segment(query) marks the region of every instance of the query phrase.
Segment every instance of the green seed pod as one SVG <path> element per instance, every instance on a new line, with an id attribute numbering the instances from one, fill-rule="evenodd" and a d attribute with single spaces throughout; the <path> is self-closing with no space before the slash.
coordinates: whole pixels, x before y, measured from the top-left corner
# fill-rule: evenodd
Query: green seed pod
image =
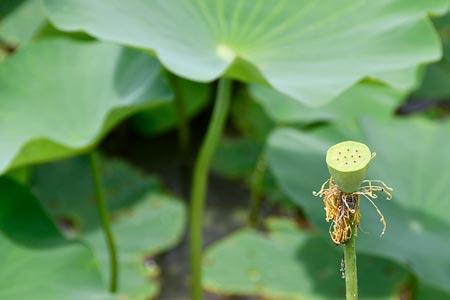
<path id="1" fill-rule="evenodd" d="M 339 188 L 341 190 L 346 193 L 351 193 L 357 191 L 363 180 L 365 179 L 369 163 L 372 158 L 372 154 L 368 146 L 362 143 L 351 141 L 344 141 L 333 146 L 328 149 L 326 157 L 326 160 L 330 174 Z"/>

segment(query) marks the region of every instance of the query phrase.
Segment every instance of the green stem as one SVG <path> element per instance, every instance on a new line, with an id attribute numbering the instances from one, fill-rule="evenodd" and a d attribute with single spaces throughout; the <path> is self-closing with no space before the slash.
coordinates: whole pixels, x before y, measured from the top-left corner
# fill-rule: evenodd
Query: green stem
<path id="1" fill-rule="evenodd" d="M 357 300 L 358 298 L 357 270 L 356 257 L 356 247 L 357 229 L 355 226 L 353 229 L 353 234 L 349 241 L 344 245 L 344 253 L 345 271 L 346 293 L 346 300 Z"/>
<path id="2" fill-rule="evenodd" d="M 117 290 L 117 276 L 118 272 L 117 253 L 116 248 L 109 221 L 107 209 L 105 196 L 100 173 L 98 153 L 94 150 L 92 150 L 89 155 L 92 175 L 95 188 L 96 197 L 95 197 L 99 215 L 101 222 L 108 249 L 110 262 L 110 276 L 109 291 L 114 294 Z"/>
<path id="3" fill-rule="evenodd" d="M 178 134 L 180 150 L 184 156 L 188 153 L 190 145 L 190 132 L 187 115 L 185 102 L 182 95 L 179 80 L 173 73 L 169 73 L 169 78 L 173 89 L 175 94 L 174 99 L 175 110 L 177 115 L 178 125 Z"/>
<path id="4" fill-rule="evenodd" d="M 190 218 L 190 258 L 192 281 L 192 300 L 202 300 L 202 287 L 201 283 L 202 273 L 201 267 L 202 257 L 202 229 L 203 213 L 208 174 L 212 158 L 224 127 L 229 108 L 230 103 L 231 81 L 223 78 L 219 82 L 216 99 L 213 112 L 207 132 L 194 167 L 192 186 Z"/>
<path id="5" fill-rule="evenodd" d="M 267 169 L 267 160 L 264 150 L 258 160 L 254 171 L 252 175 L 251 181 L 250 200 L 250 206 L 248 220 L 248 225 L 252 227 L 258 227 L 260 224 L 260 213 L 262 205 L 263 199 L 263 185 L 265 176 Z"/>
<path id="6" fill-rule="evenodd" d="M 180 86 L 179 78 L 170 72 L 168 75 L 172 87 L 174 91 L 174 105 L 177 117 L 178 123 L 178 140 L 180 155 L 181 164 L 180 168 L 181 178 L 181 186 L 182 194 L 183 198 L 187 197 L 189 192 L 189 168 L 188 164 L 190 147 L 190 132 L 189 123 L 187 115 L 185 99 L 183 97 Z"/>

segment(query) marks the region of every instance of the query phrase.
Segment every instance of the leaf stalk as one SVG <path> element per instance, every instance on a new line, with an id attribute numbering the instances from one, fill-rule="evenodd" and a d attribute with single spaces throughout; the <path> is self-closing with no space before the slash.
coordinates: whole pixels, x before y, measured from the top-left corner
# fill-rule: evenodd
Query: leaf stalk
<path id="1" fill-rule="evenodd" d="M 230 104 L 231 81 L 222 77 L 219 82 L 213 111 L 206 135 L 194 166 L 193 178 L 191 192 L 191 202 L 189 232 L 190 236 L 189 245 L 190 250 L 191 280 L 191 295 L 192 300 L 200 300 L 203 298 L 202 291 L 202 265 L 202 230 L 204 205 L 209 171 L 212 158 L 223 130 L 228 113 Z"/>
<path id="2" fill-rule="evenodd" d="M 346 300 L 358 300 L 358 289 L 357 274 L 356 251 L 357 225 L 353 227 L 353 232 L 352 236 L 344 246 L 344 252 L 345 272 L 346 294 Z"/>
<path id="3" fill-rule="evenodd" d="M 114 294 L 117 290 L 118 274 L 118 264 L 117 251 L 109 220 L 104 189 L 102 182 L 99 164 L 98 154 L 96 150 L 92 150 L 89 154 L 89 157 L 92 175 L 95 191 L 95 199 L 98 211 L 99 217 L 101 221 L 102 228 L 108 249 L 110 264 L 109 263 L 110 268 L 109 291 Z"/>

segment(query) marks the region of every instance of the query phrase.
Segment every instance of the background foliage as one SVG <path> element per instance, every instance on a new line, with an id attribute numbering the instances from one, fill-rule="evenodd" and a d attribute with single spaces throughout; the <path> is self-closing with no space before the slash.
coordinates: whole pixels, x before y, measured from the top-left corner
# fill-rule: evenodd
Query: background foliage
<path id="1" fill-rule="evenodd" d="M 357 246 L 361 299 L 398 299 L 441 300 L 450 298 L 450 226 L 447 214 L 450 201 L 446 188 L 450 179 L 449 143 L 450 81 L 450 17 L 448 0 L 319 1 L 277 0 L 153 0 L 112 1 L 64 0 L 4 0 L 0 5 L 0 275 L 0 299 L 188 299 L 189 274 L 187 264 L 185 233 L 189 175 L 210 115 L 217 79 L 222 77 L 234 80 L 231 107 L 226 127 L 214 157 L 204 227 L 206 251 L 203 262 L 203 285 L 207 299 L 228 299 L 234 296 L 280 299 L 343 299 L 345 290 L 340 271 L 341 250 L 330 243 L 321 201 L 311 195 L 328 176 L 324 161 L 325 150 L 335 142 L 350 139 L 366 142 L 377 155 L 369 173 L 371 179 L 382 179 L 395 189 L 392 201 L 376 200 L 387 221 L 389 229 L 381 239 L 379 218 L 368 202 L 362 202 L 362 224 Z M 108 255 L 96 208 L 94 187 L 86 155 L 95 148 L 102 152 L 101 169 L 109 212 L 119 254 L 119 293 L 107 293 Z M 258 222 L 250 227 L 247 223 L 249 207 L 257 203 Z M 189 123 L 184 143 L 180 128 L 187 119 Z"/>

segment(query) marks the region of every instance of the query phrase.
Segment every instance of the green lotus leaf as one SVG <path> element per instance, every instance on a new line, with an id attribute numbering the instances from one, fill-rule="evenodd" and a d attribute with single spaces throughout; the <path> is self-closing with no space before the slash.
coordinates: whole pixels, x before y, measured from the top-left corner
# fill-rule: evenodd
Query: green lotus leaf
<path id="1" fill-rule="evenodd" d="M 212 168 L 223 176 L 234 179 L 250 178 L 256 166 L 257 161 L 263 149 L 263 145 L 251 139 L 239 138 L 223 138 L 220 142 L 212 163 Z"/>
<path id="2" fill-rule="evenodd" d="M 445 293 L 444 291 L 433 288 L 431 288 L 422 284 L 419 284 L 417 288 L 417 294 L 414 295 L 415 298 L 419 300 L 426 300 L 430 299 L 437 300 L 444 300 L 449 299 L 450 295 L 449 293 Z"/>
<path id="3" fill-rule="evenodd" d="M 277 123 L 273 121 L 261 105 L 252 98 L 246 87 L 237 92 L 232 103 L 230 114 L 230 121 L 235 129 L 238 130 L 241 135 L 247 138 L 254 139 L 264 144 L 271 131 L 276 127 Z"/>
<path id="4" fill-rule="evenodd" d="M 154 178 L 144 175 L 125 163 L 113 160 L 102 160 L 101 169 L 107 202 L 110 212 L 112 223 L 112 229 L 118 249 L 119 267 L 119 276 L 118 293 L 127 299 L 146 299 L 155 298 L 159 292 L 160 288 L 158 277 L 160 272 L 158 265 L 154 262 L 153 257 L 174 246 L 181 238 L 185 221 L 184 205 L 172 197 L 162 194 L 162 188 Z M 106 288 L 109 276 L 109 258 L 94 199 L 95 195 L 88 161 L 84 156 L 68 160 L 38 166 L 31 180 L 32 188 L 51 217 L 64 231 L 68 238 L 75 238 L 83 240 L 93 251 L 97 261 L 101 267 L 103 280 Z"/>
<path id="5" fill-rule="evenodd" d="M 439 59 L 441 50 L 438 36 L 427 16 L 428 12 L 443 13 L 449 6 L 448 0 L 343 1 L 253 0 L 156 0 L 152 1 L 138 0 L 112 2 L 107 0 L 90 1 L 86 0 L 43 0 L 49 18 L 58 28 L 68 31 L 84 31 L 100 39 L 153 50 L 164 65 L 171 71 L 183 77 L 197 81 L 211 81 L 227 73 L 242 80 L 270 83 L 274 88 L 306 104 L 319 105 L 327 102 L 366 76 L 378 76 L 384 79 L 394 78 L 394 84 L 398 84 L 399 74 L 419 64 Z"/>
<path id="6" fill-rule="evenodd" d="M 112 228 L 118 249 L 120 265 L 119 273 L 119 292 L 133 299 L 151 299 L 156 297 L 161 289 L 159 280 L 160 270 L 153 257 L 175 246 L 180 240 L 183 232 L 185 220 L 184 208 L 181 202 L 169 196 L 150 191 L 138 199 L 139 203 L 115 218 Z M 97 230 L 88 234 L 83 238 L 92 249 L 102 268 L 102 273 L 105 284 L 109 279 L 109 258 L 102 230 Z"/>
<path id="7" fill-rule="evenodd" d="M 145 111 L 139 113 L 132 118 L 131 124 L 140 134 L 151 135 L 165 132 L 178 126 L 178 118 L 176 108 L 173 102 L 164 102 Z M 205 84 L 196 83 L 191 81 L 176 78 L 179 96 L 185 107 L 185 110 L 187 117 L 192 118 L 208 105 L 210 87 Z"/>
<path id="8" fill-rule="evenodd" d="M 316 300 L 343 299 L 345 295 L 345 281 L 341 279 L 340 264 L 342 256 L 336 247 L 326 243 L 319 236 L 297 230 L 294 224 L 285 220 L 269 220 L 277 224 L 269 224 L 270 230 L 267 235 L 248 229 L 241 230 L 217 242 L 208 248 L 204 263 L 204 287 L 211 292 L 227 295 L 254 295 L 266 299 L 301 299 Z M 399 291 L 399 286 L 407 279 L 407 273 L 401 268 L 385 260 L 359 255 L 358 260 L 359 282 L 361 299 L 395 299 Z"/>
<path id="9" fill-rule="evenodd" d="M 400 120 L 380 123 L 366 120 L 360 127 L 353 123 L 348 127 L 336 128 L 330 127 L 322 128 L 311 133 L 304 133 L 289 128 L 276 130 L 270 138 L 268 154 L 270 167 L 284 192 L 293 200 L 304 209 L 311 222 L 320 229 L 324 236 L 328 237 L 329 224 L 326 224 L 322 201 L 312 195 L 329 176 L 324 159 L 327 148 L 338 141 L 350 139 L 366 143 L 378 155 L 371 163 L 367 178 L 382 180 L 394 189 L 394 197 L 390 202 L 380 196 L 375 202 L 385 217 L 388 226 L 385 235 L 381 238 L 382 225 L 376 211 L 369 201 L 361 200 L 362 217 L 361 232 L 358 236 L 357 248 L 359 252 L 388 258 L 396 261 L 413 271 L 424 284 L 449 292 L 450 272 L 450 255 L 447 250 L 450 246 L 450 226 L 447 213 L 449 205 L 447 189 L 450 164 L 448 153 L 450 146 L 449 140 L 442 137 L 450 135 L 450 127 L 448 123 L 437 124 L 420 120 Z"/>
<path id="10" fill-rule="evenodd" d="M 0 66 L 0 173 L 11 168 L 75 155 L 93 145 L 115 125 L 133 112 L 149 107 L 157 102 L 170 100 L 171 94 L 166 84 L 159 75 L 161 68 L 158 62 L 142 53 L 106 43 L 73 41 L 64 39 L 41 40 L 22 49 L 4 61 Z"/>
<path id="11" fill-rule="evenodd" d="M 13 1 L 3 0 L 1 5 L 8 7 L 7 11 L 10 11 L 5 17 L 0 20 L 0 41 L 14 47 L 20 45 L 24 45 L 30 42 L 46 24 L 46 18 L 40 0 Z"/>
<path id="12" fill-rule="evenodd" d="M 276 122 L 282 124 L 306 124 L 316 122 L 338 122 L 356 118 L 360 116 L 363 111 L 365 116 L 367 116 L 378 119 L 387 119 L 391 118 L 395 109 L 407 96 L 406 92 L 400 91 L 378 83 L 368 82 L 363 82 L 354 86 L 340 95 L 331 102 L 320 108 L 309 107 L 269 87 L 260 85 L 250 85 L 250 92 L 253 99 L 261 105 L 269 116 Z"/>
<path id="13" fill-rule="evenodd" d="M 0 282 L 0 299 L 17 300 L 29 299 L 40 300 L 77 300 L 81 299 L 94 300 L 109 300 L 117 299 L 107 293 L 101 280 L 100 271 L 91 252 L 85 245 L 75 242 L 67 242 L 41 207 L 35 197 L 30 193 L 29 189 L 3 176 L 0 180 L 0 189 L 2 193 L 2 201 L 0 201 L 0 246 L 2 253 L 0 257 L 0 276 L 5 279 Z M 59 241 L 59 246 L 51 247 L 46 241 Z"/>
<path id="14" fill-rule="evenodd" d="M 438 62 L 429 66 L 426 70 L 424 75 L 422 84 L 414 94 L 415 97 L 420 98 L 425 98 L 431 100 L 448 100 L 450 97 L 450 39 L 444 41 L 444 57 Z M 450 25 L 449 28 L 450 31 Z"/>
<path id="15" fill-rule="evenodd" d="M 424 98 L 431 100 L 445 100 L 450 98 L 450 11 L 446 14 L 435 18 L 432 20 L 440 34 L 443 45 L 443 58 L 438 62 L 428 66 L 424 74 L 421 85 L 414 94 L 415 97 Z"/>

